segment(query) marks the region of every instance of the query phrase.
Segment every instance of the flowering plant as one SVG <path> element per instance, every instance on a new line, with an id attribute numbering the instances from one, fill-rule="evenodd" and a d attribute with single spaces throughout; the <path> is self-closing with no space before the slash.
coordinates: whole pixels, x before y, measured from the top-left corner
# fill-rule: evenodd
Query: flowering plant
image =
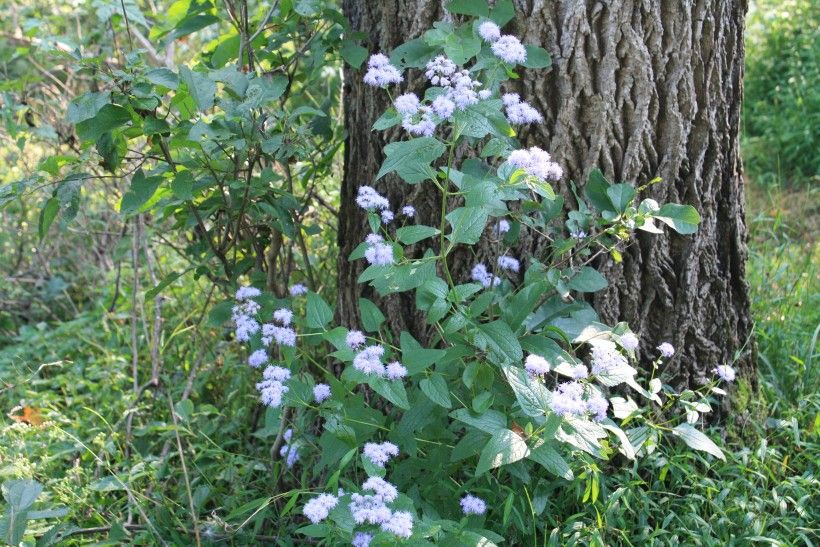
<path id="1" fill-rule="evenodd" d="M 392 541 L 487 544 L 537 532 L 537 524 L 522 517 L 538 515 L 533 486 L 544 471 L 560 480 L 583 483 L 583 500 L 595 501 L 600 490 L 598 464 L 620 454 L 631 460 L 655 451 L 667 433 L 698 450 L 723 458 L 721 450 L 693 425 L 710 407 L 710 394 L 724 394 L 714 381 L 696 391 L 677 392 L 657 376 L 665 360 L 674 358 L 675 350 L 668 342 L 660 345 L 647 383 L 637 375 L 639 337 L 626 324 L 604 325 L 579 295 L 605 289 L 607 281 L 591 264 L 601 255 L 617 258 L 635 230 L 657 233 L 661 222 L 682 234 L 693 233 L 700 219 L 691 206 L 637 200 L 638 190 L 629 184 L 611 184 L 596 170 L 587 182 L 580 209 L 563 216 L 561 161 L 539 147 L 519 148 L 513 127 L 544 121 L 540 113 L 506 85 L 519 65 L 535 69 L 548 65 L 548 53 L 501 31 L 509 16 L 495 9 L 458 27 L 445 22 L 391 53 L 371 55 L 363 81 L 388 93 L 403 83 L 405 70 L 421 69 L 430 85 L 421 96 L 409 91 L 393 94 L 392 106 L 374 123 L 377 131 L 400 125 L 408 138 L 386 145 L 384 162 L 374 183 L 392 173 L 407 184 L 428 184 L 442 196 L 438 226 L 419 225 L 413 204 L 392 204 L 372 184 L 361 185 L 356 199 L 373 231 L 348 258 L 369 263 L 358 281 L 372 286 L 382 296 L 411 290 L 434 335 L 423 345 L 406 331 L 395 335 L 383 327 L 385 317 L 371 300 L 360 299 L 361 325 L 332 326 L 333 310 L 319 295 L 300 286 L 291 287 L 291 297 L 282 301 L 248 286 L 238 290 L 233 315 L 237 339 L 249 344 L 249 365 L 264 368 L 257 390 L 281 424 L 273 448 L 288 468 L 303 466 L 320 484 L 301 507 L 308 524 L 298 530 L 303 535 L 361 546 Z M 457 277 L 449 266 L 455 248 L 474 245 L 488 237 L 497 253 L 476 261 L 467 279 Z M 525 229 L 551 241 L 546 253 L 523 260 L 514 255 L 518 236 Z M 340 376 L 314 355 L 325 341 L 334 347 L 329 363 L 342 363 Z M 726 364 L 715 370 L 721 382 L 733 380 L 733 370 Z"/>

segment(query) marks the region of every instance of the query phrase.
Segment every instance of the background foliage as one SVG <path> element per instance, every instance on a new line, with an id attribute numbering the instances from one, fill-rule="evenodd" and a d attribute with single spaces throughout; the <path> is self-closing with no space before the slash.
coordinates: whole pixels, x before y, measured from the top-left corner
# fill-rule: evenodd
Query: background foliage
<path id="1" fill-rule="evenodd" d="M 128 39 L 119 2 L 32 2 L 14 6 L 0 25 L 2 128 L 0 132 L 0 202 L 15 193 L 2 210 L 0 238 L 3 260 L 0 266 L 0 476 L 4 497 L 0 530 L 4 536 L 16 521 L 28 543 L 151 542 L 157 533 L 172 543 L 185 543 L 196 526 L 205 541 L 292 543 L 295 514 L 302 505 L 299 470 L 272 469 L 269 448 L 278 425 L 256 402 L 253 376 L 235 347 L 221 340 L 222 332 L 203 313 L 210 285 L 205 277 L 176 280 L 162 293 L 163 324 L 154 332 L 152 301 L 143 291 L 153 285 L 148 271 L 140 271 L 142 291 L 133 293 L 132 242 L 114 208 L 127 189 L 102 169 L 82 186 L 83 205 L 71 223 L 57 215 L 47 238 L 41 238 L 41 206 L 53 196 L 52 178 L 71 156 L 97 157 L 83 151 L 63 118 L 70 97 L 95 88 L 95 70 L 74 71 L 66 50 L 78 45 L 91 57 L 116 60 Z M 760 3 L 750 18 L 743 149 L 750 180 L 749 215 L 751 255 L 749 265 L 760 360 L 760 394 L 735 393 L 733 419 L 724 432 L 727 462 L 708 461 L 688 451 L 666 448 L 637 466 L 607 476 L 596 499 L 585 498 L 584 488 L 563 488 L 551 481 L 534 481 L 530 507 L 519 506 L 514 491 L 491 513 L 501 527 L 537 513 L 548 529 L 545 544 L 687 544 L 764 543 L 788 545 L 816 544 L 820 537 L 817 465 L 820 400 L 815 356 L 820 317 L 817 286 L 817 164 L 817 25 L 808 24 L 818 13 L 810 2 Z M 135 401 L 131 381 L 131 297 L 137 297 L 141 340 L 147 362 L 152 341 L 161 347 L 170 401 L 149 391 Z M 173 62 L 184 62 L 203 49 L 214 52 L 235 34 L 225 22 L 177 41 Z M 162 242 L 162 225 L 147 219 L 146 228 L 159 279 L 186 266 L 178 252 Z M 309 252 L 318 285 L 333 286 L 333 233 L 325 233 Z M 315 209 L 316 224 L 332 225 L 339 166 L 329 166 L 322 181 L 328 206 Z M 162 21 L 173 5 L 152 5 L 141 11 L 126 1 L 133 28 L 148 33 L 139 20 Z M 335 85 L 332 70 L 312 75 L 330 89 Z M 124 421 L 135 415 L 132 442 L 125 442 Z M 290 489 L 273 488 L 271 478 L 281 472 Z M 132 507 L 142 508 L 149 524 L 138 525 Z M 784 182 L 801 189 L 785 191 L 772 186 Z M 295 2 L 310 18 L 309 2 Z M 261 20 L 262 7 L 250 19 Z M 170 408 L 181 418 L 175 425 Z"/>

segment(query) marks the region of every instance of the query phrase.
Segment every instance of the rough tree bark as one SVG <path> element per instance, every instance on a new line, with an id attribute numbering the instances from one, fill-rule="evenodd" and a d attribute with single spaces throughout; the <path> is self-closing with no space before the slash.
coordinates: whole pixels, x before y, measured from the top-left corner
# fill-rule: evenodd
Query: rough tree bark
<path id="1" fill-rule="evenodd" d="M 690 236 L 640 234 L 624 254 L 623 263 L 606 260 L 600 266 L 611 287 L 593 298 L 595 307 L 606 322 L 628 321 L 642 339 L 641 353 L 648 358 L 660 341 L 671 341 L 679 351 L 671 365 L 678 382 L 696 386 L 716 365 L 734 362 L 743 375 L 753 368 L 749 303 L 744 274 L 746 256 L 743 189 L 738 143 L 744 50 L 743 31 L 746 3 L 742 0 L 680 2 L 640 0 L 514 0 L 517 16 L 504 30 L 547 49 L 554 59 L 551 69 L 518 71 L 523 74 L 514 89 L 541 111 L 546 121 L 519 134 L 523 144 L 544 147 L 565 169 L 565 181 L 583 182 L 592 168 L 600 168 L 610 180 L 643 183 L 660 176 L 665 183 L 654 185 L 640 196 L 695 205 L 703 219 L 697 234 Z M 363 287 L 355 282 L 364 265 L 345 260 L 368 232 L 364 213 L 356 208 L 354 199 L 358 185 L 372 183 L 383 158 L 382 147 L 399 133 L 372 133 L 370 127 L 387 105 L 386 94 L 361 84 L 362 72 L 348 68 L 345 74 L 345 119 L 348 131 L 339 233 L 339 292 L 341 321 L 349 326 L 358 324 L 356 304 Z M 387 52 L 428 29 L 434 21 L 448 17 L 441 0 L 343 0 L 343 8 L 354 29 L 368 34 L 367 49 Z M 411 201 L 419 211 L 419 222 L 437 226 L 439 197 L 427 184 L 411 187 L 389 177 L 377 186 L 396 207 Z M 413 295 L 409 293 L 383 301 L 391 326 L 423 335 L 423 320 L 414 314 Z M 423 89 L 422 75 L 413 75 L 403 87 Z M 540 241 L 524 240 L 521 255 L 536 251 Z"/>

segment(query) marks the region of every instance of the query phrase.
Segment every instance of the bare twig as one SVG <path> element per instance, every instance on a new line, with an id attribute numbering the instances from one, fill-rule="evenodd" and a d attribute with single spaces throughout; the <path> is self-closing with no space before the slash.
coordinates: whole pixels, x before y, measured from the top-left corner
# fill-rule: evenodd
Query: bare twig
<path id="1" fill-rule="evenodd" d="M 175 427 L 174 430 L 178 452 L 182 467 L 191 516 L 193 523 L 195 537 L 197 546 L 200 547 L 201 543 L 198 521 L 193 500 L 188 472 L 178 428 L 178 423 L 172 397 L 168 393 L 168 401 L 173 422 Z"/>

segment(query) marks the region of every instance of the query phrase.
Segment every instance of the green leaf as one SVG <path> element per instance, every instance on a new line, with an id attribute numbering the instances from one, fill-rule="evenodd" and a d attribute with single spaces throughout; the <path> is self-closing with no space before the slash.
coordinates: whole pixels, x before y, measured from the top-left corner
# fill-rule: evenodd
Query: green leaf
<path id="1" fill-rule="evenodd" d="M 480 348 L 485 349 L 510 362 L 517 362 L 523 360 L 523 352 L 520 344 L 515 335 L 508 325 L 502 320 L 497 320 L 490 323 L 482 324 L 478 326 L 478 331 L 475 337 L 476 343 Z"/>
<path id="2" fill-rule="evenodd" d="M 406 410 L 410 409 L 410 405 L 405 388 L 400 380 L 388 380 L 380 378 L 369 378 L 367 383 L 373 390 L 396 406 Z"/>
<path id="3" fill-rule="evenodd" d="M 424 39 L 420 37 L 406 42 L 393 50 L 390 56 L 391 63 L 400 68 L 405 68 L 409 67 L 416 68 L 420 68 L 424 67 L 437 51 L 436 47 L 428 45 Z"/>
<path id="4" fill-rule="evenodd" d="M 478 454 L 487 443 L 487 436 L 481 431 L 471 430 L 466 433 L 452 449 L 450 459 L 451 462 L 456 462 Z"/>
<path id="5" fill-rule="evenodd" d="M 450 0 L 446 8 L 450 13 L 456 14 L 469 15 L 479 17 L 489 17 L 490 13 L 488 3 L 484 0 Z"/>
<path id="6" fill-rule="evenodd" d="M 388 108 L 374 123 L 372 129 L 374 130 L 381 131 L 399 124 L 402 120 L 402 116 L 393 108 Z"/>
<path id="7" fill-rule="evenodd" d="M 422 379 L 419 384 L 422 392 L 433 402 L 443 407 L 448 409 L 452 408 L 452 404 L 449 393 L 449 389 L 446 381 L 442 375 L 438 374 L 434 374 L 427 378 Z"/>
<path id="8" fill-rule="evenodd" d="M 570 279 L 569 288 L 575 291 L 589 293 L 598 291 L 607 287 L 608 283 L 605 277 L 595 269 L 591 267 L 585 266 Z"/>
<path id="9" fill-rule="evenodd" d="M 531 417 L 543 420 L 550 411 L 551 394 L 541 381 L 537 379 L 531 379 L 523 368 L 517 366 L 507 365 L 502 365 L 502 369 L 513 392 L 523 412 Z"/>
<path id="10" fill-rule="evenodd" d="M 611 202 L 607 193 L 610 184 L 599 169 L 593 169 L 590 173 L 586 184 L 584 188 L 584 192 L 587 199 L 594 207 L 600 211 L 613 210 L 614 206 Z"/>
<path id="11" fill-rule="evenodd" d="M 404 180 L 410 184 L 414 184 L 426 179 L 435 177 L 435 172 L 431 166 L 431 162 L 439 158 L 446 150 L 445 145 L 433 137 L 422 137 L 405 141 L 395 142 L 387 145 L 384 149 L 386 157 L 376 177 L 376 181 L 389 173 L 394 171 Z"/>
<path id="12" fill-rule="evenodd" d="M 452 228 L 451 233 L 447 235 L 448 239 L 454 244 L 462 243 L 471 245 L 477 243 L 481 236 L 487 223 L 488 215 L 487 211 L 482 207 L 459 207 L 447 214 L 446 218 Z"/>
<path id="13" fill-rule="evenodd" d="M 632 186 L 625 184 L 615 184 L 608 187 L 606 191 L 608 197 L 615 208 L 616 212 L 623 213 L 632 203 L 636 195 L 636 191 Z"/>
<path id="14" fill-rule="evenodd" d="M 671 227 L 680 234 L 686 235 L 696 233 L 698 225 L 700 222 L 700 217 L 697 211 L 693 206 L 669 203 L 662 206 L 660 210 L 654 217 Z"/>
<path id="15" fill-rule="evenodd" d="M 407 368 L 410 375 L 417 374 L 435 363 L 446 355 L 446 351 L 441 349 L 431 349 L 423 348 L 409 333 L 402 331 L 400 335 L 400 343 L 402 355 L 401 361 Z"/>
<path id="16" fill-rule="evenodd" d="M 515 17 L 515 8 L 511 0 L 496 0 L 495 4 L 490 13 L 490 18 L 500 26 L 503 26 Z"/>
<path id="17" fill-rule="evenodd" d="M 333 314 L 332 310 L 318 294 L 311 292 L 307 293 L 306 316 L 306 323 L 308 327 L 313 328 L 322 329 L 332 320 Z"/>
<path id="18" fill-rule="evenodd" d="M 532 450 L 527 457 L 543 466 L 549 473 L 567 480 L 573 480 L 574 476 L 572 471 L 566 461 L 550 443 L 545 442 Z"/>
<path id="19" fill-rule="evenodd" d="M 464 408 L 454 410 L 450 414 L 451 417 L 486 433 L 494 434 L 500 430 L 506 429 L 507 421 L 506 416 L 499 411 L 489 410 L 482 414 L 475 416 L 468 410 Z"/>
<path id="20" fill-rule="evenodd" d="M 724 461 L 727 461 L 721 450 L 710 438 L 690 424 L 683 423 L 672 429 L 673 434 L 679 437 L 691 448 L 711 454 Z"/>
<path id="21" fill-rule="evenodd" d="M 133 175 L 129 190 L 123 195 L 120 205 L 120 212 L 126 215 L 131 214 L 137 211 L 147 202 L 151 199 L 162 181 L 162 177 L 158 176 L 145 177 L 144 172 L 140 169 Z"/>
<path id="22" fill-rule="evenodd" d="M 210 109 L 214 104 L 216 89 L 216 83 L 205 73 L 193 71 L 183 65 L 180 69 L 180 78 L 186 84 L 189 93 L 194 100 L 200 112 Z"/>
<path id="23" fill-rule="evenodd" d="M 42 240 L 56 217 L 59 210 L 59 203 L 56 197 L 50 197 L 45 203 L 41 209 L 39 217 L 38 228 L 38 234 L 40 239 Z"/>
<path id="24" fill-rule="evenodd" d="M 14 480 L 5 482 L 2 487 L 3 492 L 3 496 L 10 506 L 19 511 L 31 507 L 43 490 L 43 486 L 35 480 Z"/>
<path id="25" fill-rule="evenodd" d="M 179 171 L 174 175 L 174 179 L 171 183 L 171 189 L 174 196 L 181 200 L 191 200 L 193 197 L 192 192 L 194 181 L 192 173 L 189 171 Z"/>
<path id="26" fill-rule="evenodd" d="M 339 51 L 343 59 L 354 68 L 359 69 L 366 58 L 368 54 L 368 50 L 360 45 L 350 40 L 344 40 Z"/>
<path id="27" fill-rule="evenodd" d="M 80 122 L 94 118 L 101 109 L 109 103 L 110 99 L 110 92 L 89 92 L 71 101 L 68 106 L 67 115 L 67 120 L 69 123 L 76 124 Z"/>
<path id="28" fill-rule="evenodd" d="M 533 45 L 526 45 L 525 47 L 527 54 L 526 61 L 522 64 L 528 68 L 537 69 L 548 68 L 551 64 L 551 58 L 548 52 L 544 48 Z"/>
<path id="29" fill-rule="evenodd" d="M 122 126 L 131 120 L 131 116 L 128 110 L 121 106 L 111 104 L 107 104 L 100 109 L 93 118 L 84 120 L 76 125 L 76 130 L 78 135 L 82 140 L 95 142 L 105 133 Z"/>
<path id="30" fill-rule="evenodd" d="M 173 90 L 177 89 L 179 81 L 177 74 L 167 68 L 156 68 L 150 70 L 145 73 L 145 76 L 149 81 L 155 85 L 162 86 Z"/>
<path id="31" fill-rule="evenodd" d="M 494 468 L 516 462 L 528 456 L 530 451 L 525 441 L 516 433 L 508 429 L 502 429 L 493 434 L 490 440 L 484 448 L 481 453 L 475 474 L 477 477 Z"/>
<path id="32" fill-rule="evenodd" d="M 182 272 L 172 272 L 167 275 L 155 286 L 145 293 L 145 299 L 149 300 L 155 297 L 163 290 L 175 281 L 192 269 L 192 267 Z"/>
<path id="33" fill-rule="evenodd" d="M 362 326 L 366 332 L 374 332 L 378 331 L 380 325 L 385 321 L 385 317 L 377 306 L 371 301 L 365 298 L 359 298 L 359 307 L 361 318 Z"/>
<path id="34" fill-rule="evenodd" d="M 405 244 L 413 244 L 433 236 L 439 234 L 439 230 L 430 226 L 420 225 L 413 225 L 400 228 L 396 231 L 397 239 Z"/>

